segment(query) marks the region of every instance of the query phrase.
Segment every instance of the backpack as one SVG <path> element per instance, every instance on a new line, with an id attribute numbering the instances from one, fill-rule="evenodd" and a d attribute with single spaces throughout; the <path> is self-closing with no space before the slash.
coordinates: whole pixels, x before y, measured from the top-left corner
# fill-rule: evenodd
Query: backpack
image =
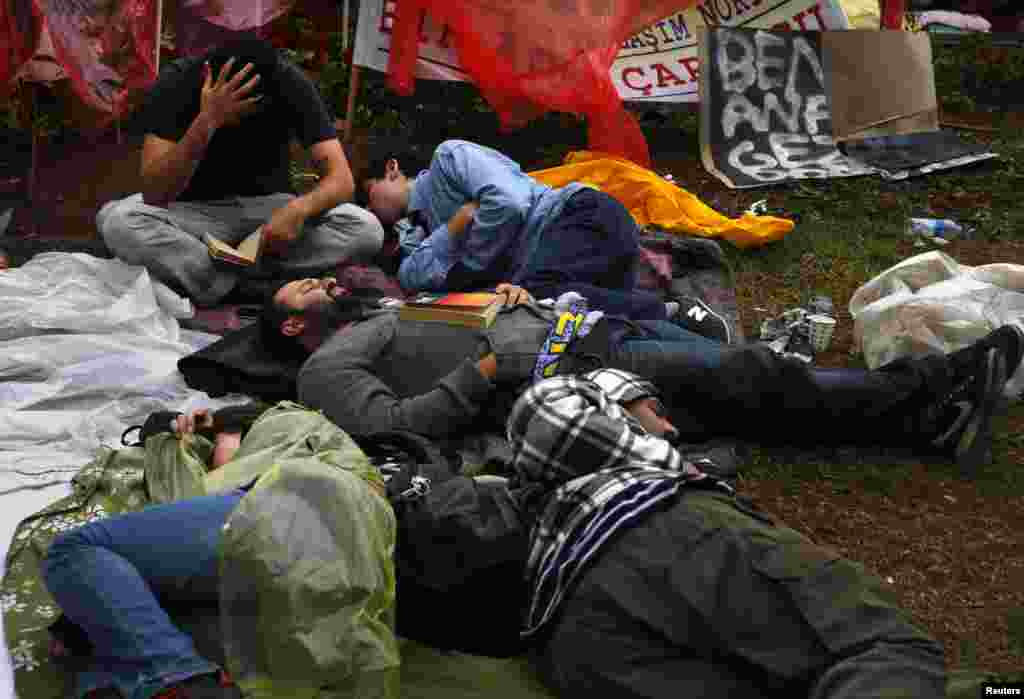
<path id="1" fill-rule="evenodd" d="M 460 474 L 458 456 L 446 452 L 422 435 L 404 431 L 379 432 L 356 440 L 361 448 L 388 476 L 387 495 L 394 508 L 398 525 L 395 559 L 397 582 L 397 630 L 400 635 L 444 649 L 501 657 L 518 654 L 523 648 L 519 635 L 527 593 L 524 574 L 530 536 L 517 504 L 502 479 L 471 478 Z"/>

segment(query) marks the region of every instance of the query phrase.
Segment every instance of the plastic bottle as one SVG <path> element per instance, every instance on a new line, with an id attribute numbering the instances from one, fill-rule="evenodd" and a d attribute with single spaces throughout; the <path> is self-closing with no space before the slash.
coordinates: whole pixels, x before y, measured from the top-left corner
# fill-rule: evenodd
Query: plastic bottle
<path id="1" fill-rule="evenodd" d="M 814 295 L 809 301 L 807 305 L 807 310 L 812 314 L 819 314 L 829 316 L 833 315 L 834 306 L 830 297 L 826 295 Z"/>
<path id="2" fill-rule="evenodd" d="M 948 241 L 957 237 L 963 233 L 963 227 L 955 221 L 947 219 L 910 218 L 910 232 L 915 235 L 930 238 L 937 238 Z"/>

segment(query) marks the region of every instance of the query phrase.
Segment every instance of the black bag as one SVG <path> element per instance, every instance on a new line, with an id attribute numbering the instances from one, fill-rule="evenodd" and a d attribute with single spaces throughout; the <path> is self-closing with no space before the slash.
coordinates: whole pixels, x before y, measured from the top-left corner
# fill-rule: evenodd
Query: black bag
<path id="1" fill-rule="evenodd" d="M 521 652 L 520 632 L 527 590 L 524 575 L 530 535 L 515 500 L 503 483 L 483 482 L 458 474 L 458 457 L 447 453 L 422 435 L 399 431 L 378 433 L 357 439 L 361 448 L 386 471 L 393 471 L 387 485 L 388 496 L 394 508 L 398 524 L 395 559 L 397 583 L 397 630 L 400 635 L 441 648 L 504 658 Z"/>

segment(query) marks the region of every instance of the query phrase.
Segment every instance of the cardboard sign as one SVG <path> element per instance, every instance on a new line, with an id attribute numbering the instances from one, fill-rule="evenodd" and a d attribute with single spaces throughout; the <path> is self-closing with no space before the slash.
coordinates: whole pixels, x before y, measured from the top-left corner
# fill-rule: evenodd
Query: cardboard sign
<path id="1" fill-rule="evenodd" d="M 697 43 L 698 29 L 707 26 L 739 26 L 803 30 L 846 29 L 849 24 L 838 0 L 703 0 L 692 8 L 661 20 L 624 43 L 611 69 L 612 79 L 622 99 L 632 101 L 677 102 L 695 102 L 698 96 L 699 61 Z M 355 64 L 386 73 L 396 4 L 394 0 L 364 0 L 360 4 L 356 38 L 353 55 Z M 421 79 L 466 81 L 469 76 L 462 70 L 448 30 L 432 22 L 429 15 L 420 28 L 420 41 L 416 77 Z"/>
<path id="2" fill-rule="evenodd" d="M 701 58 L 707 69 L 701 88 L 701 152 L 705 167 L 732 188 L 754 187 L 787 180 L 877 174 L 889 180 L 903 179 L 997 157 L 986 149 L 962 142 L 952 133 L 940 133 L 929 35 L 897 31 L 787 32 L 717 28 L 702 30 Z M 880 80 L 876 77 L 898 70 L 899 80 Z"/>
<path id="3" fill-rule="evenodd" d="M 696 102 L 699 97 L 700 58 L 698 48 L 698 37 L 701 30 L 710 27 L 737 27 L 803 31 L 814 31 L 847 29 L 849 25 L 839 0 L 705 0 L 694 7 L 663 19 L 626 41 L 621 48 L 611 70 L 612 78 L 622 99 L 631 101 L 670 102 Z"/>
<path id="4" fill-rule="evenodd" d="M 830 32 L 824 35 L 822 52 L 832 114 L 833 135 L 838 140 L 859 139 L 935 131 L 939 128 L 937 95 L 935 85 L 931 42 L 928 33 L 895 31 L 870 31 L 866 32 Z M 898 70 L 898 79 L 888 80 L 872 79 L 876 76 L 884 76 Z"/>
<path id="5" fill-rule="evenodd" d="M 701 86 L 700 138 L 703 163 L 707 169 L 732 188 L 754 187 L 795 179 L 842 177 L 869 174 L 873 169 L 845 157 L 838 149 L 832 135 L 827 85 L 822 59 L 822 32 L 772 32 L 757 30 L 719 28 L 702 30 L 700 59 L 707 68 Z"/>

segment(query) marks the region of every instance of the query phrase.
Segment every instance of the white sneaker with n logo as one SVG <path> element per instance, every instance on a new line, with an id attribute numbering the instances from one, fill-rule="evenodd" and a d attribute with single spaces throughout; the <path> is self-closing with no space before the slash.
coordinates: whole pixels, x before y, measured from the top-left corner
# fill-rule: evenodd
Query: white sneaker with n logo
<path id="1" fill-rule="evenodd" d="M 686 313 L 686 315 L 694 320 L 700 324 L 711 311 L 706 310 L 699 305 L 693 305 Z"/>
<path id="2" fill-rule="evenodd" d="M 701 299 L 690 297 L 680 297 L 675 299 L 679 304 L 679 311 L 670 320 L 685 329 L 708 338 L 718 340 L 724 343 L 729 343 L 731 338 L 730 328 L 728 322 Z"/>

